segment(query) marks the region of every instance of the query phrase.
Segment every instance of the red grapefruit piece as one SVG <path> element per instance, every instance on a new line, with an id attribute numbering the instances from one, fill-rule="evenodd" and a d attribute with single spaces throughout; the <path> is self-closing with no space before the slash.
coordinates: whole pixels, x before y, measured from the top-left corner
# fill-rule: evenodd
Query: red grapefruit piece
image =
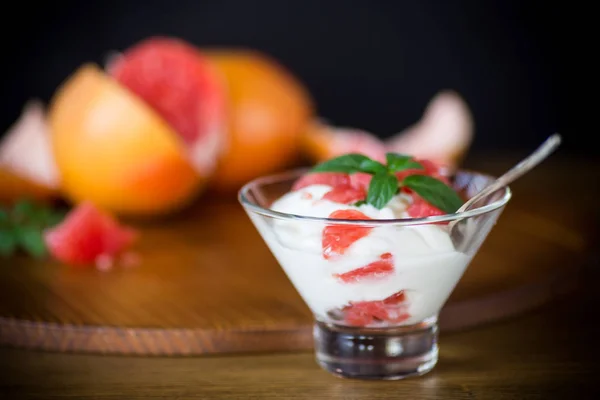
<path id="1" fill-rule="evenodd" d="M 334 277 L 345 283 L 353 283 L 358 282 L 364 279 L 375 279 L 382 278 L 391 274 L 394 270 L 393 256 L 389 252 L 381 255 L 379 260 L 373 262 L 363 267 L 357 268 L 348 272 L 340 274 L 334 274 Z"/>
<path id="2" fill-rule="evenodd" d="M 435 207 L 417 195 L 413 193 L 413 202 L 406 210 L 410 217 L 415 218 L 420 218 L 425 217 L 445 215 L 443 211 Z"/>
<path id="3" fill-rule="evenodd" d="M 195 47 L 181 40 L 164 37 L 153 37 L 143 41 L 127 50 L 110 65 L 110 73 L 119 83 L 141 98 L 169 124 L 189 147 L 192 160 L 202 172 L 213 170 L 224 144 L 225 108 L 225 89 L 218 74 L 212 64 L 203 57 Z"/>
<path id="4" fill-rule="evenodd" d="M 368 189 L 372 178 L 372 175 L 367 173 L 355 173 L 350 175 L 351 185 L 357 188 L 361 188 L 368 193 Z"/>
<path id="5" fill-rule="evenodd" d="M 292 187 L 292 191 L 296 191 L 308 186 L 317 184 L 326 185 L 334 187 L 342 185 L 350 185 L 350 177 L 346 174 L 342 173 L 330 172 L 320 172 L 318 173 L 311 173 L 304 175 L 297 180 Z"/>
<path id="6" fill-rule="evenodd" d="M 367 193 L 363 188 L 359 187 L 358 188 L 350 185 L 338 185 L 324 195 L 323 199 L 343 204 L 352 204 L 365 199 L 367 194 Z"/>
<path id="7" fill-rule="evenodd" d="M 395 174 L 400 182 L 406 177 L 412 175 L 426 175 L 438 178 L 442 176 L 441 173 L 441 167 L 435 163 L 429 160 L 419 159 L 415 159 L 413 160 L 421 164 L 425 168 L 421 169 L 416 168 L 414 169 L 408 169 L 400 171 Z"/>
<path id="8" fill-rule="evenodd" d="M 369 234 L 373 228 L 356 225 L 328 225 L 323 229 L 322 243 L 323 255 L 325 259 L 330 259 L 338 256 L 344 254 L 353 243 Z M 366 220 L 371 219 L 360 211 L 352 210 L 337 210 L 330 214 L 329 218 L 337 219 L 360 220 Z"/>
<path id="9" fill-rule="evenodd" d="M 348 325 L 365 327 L 375 322 L 383 321 L 390 323 L 399 323 L 404 321 L 410 317 L 404 291 L 400 291 L 382 300 L 357 302 L 351 304 L 343 308 L 342 312 L 344 316 L 344 320 Z"/>
<path id="10" fill-rule="evenodd" d="M 374 301 L 368 302 L 362 302 L 352 303 L 352 304 L 343 309 L 344 322 L 352 326 L 359 326 L 364 327 L 369 325 L 378 320 L 382 321 L 386 319 L 387 314 L 384 308 L 379 301 Z"/>
<path id="11" fill-rule="evenodd" d="M 80 266 L 96 263 L 100 268 L 113 261 L 116 256 L 132 245 L 137 237 L 137 232 L 131 228 L 120 225 L 112 216 L 98 209 L 91 202 L 83 202 L 71 211 L 62 222 L 44 233 L 44 239 L 50 253 L 55 259 L 70 265 Z"/>
<path id="12" fill-rule="evenodd" d="M 387 305 L 398 305 L 404 303 L 406 300 L 406 296 L 403 290 L 389 296 L 383 300 L 383 303 Z"/>

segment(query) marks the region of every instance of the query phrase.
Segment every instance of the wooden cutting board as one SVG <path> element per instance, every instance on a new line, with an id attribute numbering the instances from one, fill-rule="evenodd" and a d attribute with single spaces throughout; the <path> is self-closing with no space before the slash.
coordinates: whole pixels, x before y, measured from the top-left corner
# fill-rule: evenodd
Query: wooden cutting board
<path id="1" fill-rule="evenodd" d="M 263 242 L 234 196 L 216 198 L 205 195 L 197 204 L 181 214 L 164 220 L 136 224 L 143 233 L 138 247 L 142 262 L 138 267 L 101 272 L 93 269 L 73 269 L 50 261 L 38 262 L 23 257 L 0 261 L 0 345 L 59 351 L 154 355 L 185 355 L 219 353 L 304 350 L 312 348 L 312 316 Z M 441 313 L 441 332 L 463 329 L 527 311 L 575 288 L 577 275 L 596 217 L 588 212 L 592 207 L 567 188 L 570 176 L 562 170 L 573 165 L 567 162 L 546 165 L 513 186 L 514 197 Z M 498 173 L 518 158 L 504 158 L 477 162 L 486 172 Z"/>

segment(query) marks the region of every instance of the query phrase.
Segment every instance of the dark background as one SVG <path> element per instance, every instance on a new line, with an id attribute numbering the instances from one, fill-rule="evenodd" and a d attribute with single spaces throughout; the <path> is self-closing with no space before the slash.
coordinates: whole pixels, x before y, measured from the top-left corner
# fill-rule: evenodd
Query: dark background
<path id="1" fill-rule="evenodd" d="M 478 1 L 310 0 L 114 1 L 67 1 L 13 3 L 17 9 L 5 14 L 2 30 L 3 51 L 0 126 L 1 133 L 17 118 L 24 102 L 33 96 L 48 101 L 58 84 L 85 61 L 102 63 L 111 50 L 121 50 L 151 35 L 170 35 L 180 37 L 200 46 L 227 46 L 252 47 L 271 54 L 295 73 L 307 86 L 316 100 L 319 114 L 336 124 L 359 127 L 387 137 L 419 119 L 428 100 L 438 91 L 447 88 L 454 89 L 464 96 L 475 116 L 476 134 L 473 150 L 532 148 L 556 130 L 564 135 L 564 150 L 591 153 L 592 149 L 574 117 L 567 81 L 561 60 L 569 29 L 565 28 L 565 7 L 539 1 Z"/>

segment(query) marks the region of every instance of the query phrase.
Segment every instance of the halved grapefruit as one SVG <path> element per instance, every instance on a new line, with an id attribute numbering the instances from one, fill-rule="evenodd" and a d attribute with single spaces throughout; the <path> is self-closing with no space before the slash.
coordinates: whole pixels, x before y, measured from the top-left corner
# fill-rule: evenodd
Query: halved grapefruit
<path id="1" fill-rule="evenodd" d="M 156 112 L 140 98 L 105 74 L 99 67 L 93 64 L 85 64 L 64 82 L 54 95 L 49 110 L 49 117 L 54 154 L 61 176 L 63 193 L 74 202 L 90 201 L 99 207 L 118 214 L 141 215 L 151 215 L 168 213 L 188 203 L 199 191 L 211 173 L 209 160 L 216 157 L 216 148 L 205 154 L 192 151 L 193 147 Z M 200 161 L 196 157 L 206 157 Z"/>

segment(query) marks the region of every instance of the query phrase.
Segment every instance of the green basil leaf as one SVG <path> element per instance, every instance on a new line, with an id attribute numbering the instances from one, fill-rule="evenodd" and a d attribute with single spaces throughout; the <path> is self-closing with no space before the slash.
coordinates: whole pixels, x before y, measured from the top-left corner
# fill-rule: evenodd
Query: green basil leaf
<path id="1" fill-rule="evenodd" d="M 3 209 L 0 209 L 0 227 L 6 226 L 10 225 L 10 217 L 7 211 Z"/>
<path id="2" fill-rule="evenodd" d="M 13 220 L 18 223 L 27 221 L 31 219 L 35 215 L 37 211 L 37 207 L 34 203 L 27 199 L 24 199 L 19 201 L 13 206 L 12 213 Z"/>
<path id="3" fill-rule="evenodd" d="M 387 167 L 389 172 L 397 172 L 408 169 L 424 169 L 423 165 L 416 161 L 414 161 L 413 157 L 405 155 L 394 153 L 386 153 Z"/>
<path id="4" fill-rule="evenodd" d="M 0 256 L 7 257 L 13 254 L 17 247 L 17 241 L 14 234 L 13 230 L 9 227 L 0 227 Z"/>
<path id="5" fill-rule="evenodd" d="M 47 215 L 45 220 L 44 221 L 44 227 L 52 227 L 58 224 L 63 221 L 66 216 L 66 212 L 62 211 L 52 211 Z"/>
<path id="6" fill-rule="evenodd" d="M 406 186 L 413 190 L 425 200 L 432 205 L 447 213 L 454 213 L 462 206 L 463 201 L 457 193 L 443 182 L 430 176 L 422 175 L 412 175 L 407 177 L 402 181 L 401 185 Z"/>
<path id="7" fill-rule="evenodd" d="M 21 248 L 33 257 L 40 258 L 46 255 L 46 248 L 45 244 L 41 230 L 37 227 L 33 226 L 20 226 L 15 229 L 18 242 Z"/>
<path id="8" fill-rule="evenodd" d="M 386 206 L 389 201 L 393 198 L 397 191 L 398 187 L 398 180 L 395 175 L 391 175 L 386 172 L 382 172 L 374 175 L 374 176 L 371 180 L 368 191 L 366 201 L 378 209 L 381 209 Z"/>
<path id="9" fill-rule="evenodd" d="M 353 206 L 358 207 L 362 205 L 366 204 L 368 203 L 364 200 L 362 200 L 355 202 L 353 205 Z"/>
<path id="10" fill-rule="evenodd" d="M 317 165 L 313 168 L 313 172 L 339 172 L 351 174 L 351 173 L 364 172 L 373 174 L 386 171 L 386 167 L 384 165 L 365 156 L 360 154 L 347 154 L 326 161 Z"/>

